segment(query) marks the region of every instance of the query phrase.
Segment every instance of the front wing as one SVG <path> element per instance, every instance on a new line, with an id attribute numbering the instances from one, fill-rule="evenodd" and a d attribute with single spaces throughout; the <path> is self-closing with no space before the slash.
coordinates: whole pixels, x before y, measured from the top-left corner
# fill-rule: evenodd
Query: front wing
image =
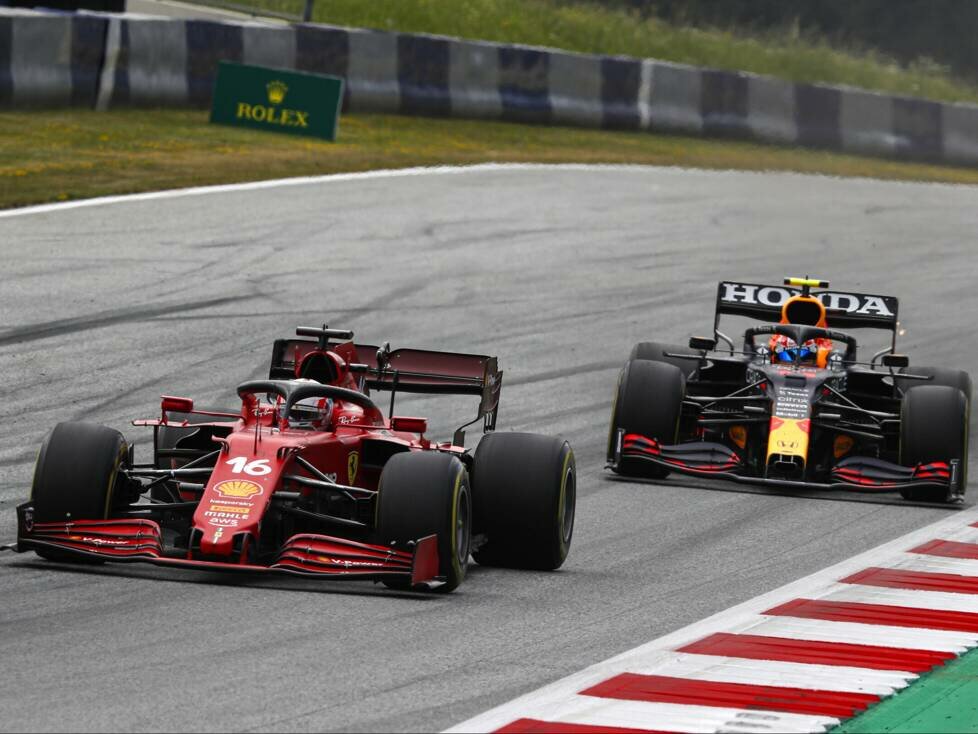
<path id="1" fill-rule="evenodd" d="M 931 487 L 948 489 L 950 499 L 959 499 L 963 493 L 960 488 L 960 465 L 956 460 L 923 464 L 911 468 L 868 457 L 853 457 L 841 460 L 831 471 L 831 481 L 822 483 L 761 477 L 748 474 L 740 456 L 725 444 L 706 442 L 692 442 L 675 445 L 665 445 L 652 438 L 637 434 L 628 434 L 618 431 L 612 468 L 617 468 L 624 459 L 643 461 L 693 476 L 728 479 L 740 482 L 812 489 L 849 490 L 859 492 L 890 492 L 913 487 Z"/>
<path id="2" fill-rule="evenodd" d="M 407 551 L 323 535 L 301 534 L 289 538 L 269 565 L 249 564 L 193 559 L 164 552 L 161 528 L 157 522 L 148 519 L 72 520 L 42 523 L 33 521 L 33 504 L 25 503 L 17 507 L 18 525 L 17 551 L 51 549 L 93 559 L 117 562 L 142 562 L 162 566 L 172 566 L 211 570 L 287 574 L 345 579 L 390 580 L 410 580 L 411 587 L 437 581 L 439 565 L 436 536 L 432 535 L 416 540 Z"/>

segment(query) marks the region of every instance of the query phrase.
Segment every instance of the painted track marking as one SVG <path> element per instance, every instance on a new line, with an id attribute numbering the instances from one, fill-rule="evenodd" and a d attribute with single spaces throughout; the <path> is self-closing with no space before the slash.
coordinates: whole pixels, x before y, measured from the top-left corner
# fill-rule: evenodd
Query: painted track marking
<path id="1" fill-rule="evenodd" d="M 823 731 L 910 684 L 920 675 L 978 645 L 978 508 L 972 508 L 654 641 L 597 664 L 451 728 L 449 732 L 488 731 L 574 731 L 567 726 L 588 727 L 579 731 L 615 730 L 689 732 L 752 731 Z"/>

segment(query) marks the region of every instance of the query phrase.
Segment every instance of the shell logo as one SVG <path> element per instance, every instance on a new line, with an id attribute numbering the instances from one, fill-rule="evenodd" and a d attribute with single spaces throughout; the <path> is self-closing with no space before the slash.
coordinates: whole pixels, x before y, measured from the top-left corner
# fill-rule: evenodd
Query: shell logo
<path id="1" fill-rule="evenodd" d="M 229 497 L 246 499 L 260 494 L 264 491 L 261 486 L 253 482 L 245 480 L 230 480 L 221 482 L 214 487 L 215 491 L 222 496 Z"/>

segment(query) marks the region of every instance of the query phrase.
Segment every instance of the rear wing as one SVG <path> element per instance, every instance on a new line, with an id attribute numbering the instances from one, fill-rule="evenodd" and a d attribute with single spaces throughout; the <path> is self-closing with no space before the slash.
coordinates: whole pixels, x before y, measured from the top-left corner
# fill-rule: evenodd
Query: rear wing
<path id="1" fill-rule="evenodd" d="M 391 350 L 388 344 L 378 346 L 348 342 L 343 344 L 330 345 L 329 349 L 345 359 L 350 365 L 362 365 L 358 371 L 364 375 L 364 386 L 370 389 L 397 392 L 442 394 L 477 395 L 481 397 L 477 419 L 485 418 L 487 431 L 494 429 L 502 382 L 502 371 L 498 370 L 497 358 L 489 356 L 406 348 Z M 294 379 L 296 365 L 304 356 L 320 348 L 320 342 L 304 339 L 281 339 L 274 342 L 269 379 Z"/>
<path id="2" fill-rule="evenodd" d="M 819 299 L 826 308 L 826 320 L 830 328 L 868 328 L 893 331 L 893 345 L 895 349 L 899 302 L 897 297 L 830 290 L 811 291 L 811 295 Z M 802 294 L 802 289 L 786 286 L 773 286 L 725 281 L 721 281 L 718 286 L 714 326 L 714 332 L 718 331 L 721 314 L 737 315 L 775 323 L 780 321 L 782 305 L 791 297 Z"/>

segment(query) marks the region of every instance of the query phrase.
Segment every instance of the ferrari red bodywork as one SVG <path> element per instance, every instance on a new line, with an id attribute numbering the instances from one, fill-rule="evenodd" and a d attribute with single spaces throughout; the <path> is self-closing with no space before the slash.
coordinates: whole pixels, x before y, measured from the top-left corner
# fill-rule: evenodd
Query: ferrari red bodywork
<path id="1" fill-rule="evenodd" d="M 276 342 L 269 379 L 239 385 L 240 412 L 194 410 L 192 399 L 163 397 L 161 418 L 132 422 L 155 429 L 154 462 L 133 465 L 131 449 L 118 468 L 110 509 L 100 518 L 40 509 L 36 497 L 18 508 L 18 550 L 34 550 L 54 558 L 81 556 L 110 561 L 139 561 L 162 565 L 398 581 L 413 586 L 440 580 L 437 535 L 390 540 L 377 526 L 379 484 L 383 469 L 392 456 L 408 452 L 439 452 L 469 463 L 464 447 L 451 442 L 434 443 L 425 437 L 426 419 L 384 414 L 370 397 L 370 390 L 475 394 L 481 397 L 479 415 L 488 430 L 494 426 L 502 375 L 493 357 L 417 350 L 395 350 L 347 343 L 329 344 L 329 337 L 352 337 L 352 333 L 324 329 L 299 329 L 299 334 L 316 336 L 319 340 L 292 339 Z M 312 426 L 295 418 L 298 405 L 313 402 L 322 414 Z"/>

